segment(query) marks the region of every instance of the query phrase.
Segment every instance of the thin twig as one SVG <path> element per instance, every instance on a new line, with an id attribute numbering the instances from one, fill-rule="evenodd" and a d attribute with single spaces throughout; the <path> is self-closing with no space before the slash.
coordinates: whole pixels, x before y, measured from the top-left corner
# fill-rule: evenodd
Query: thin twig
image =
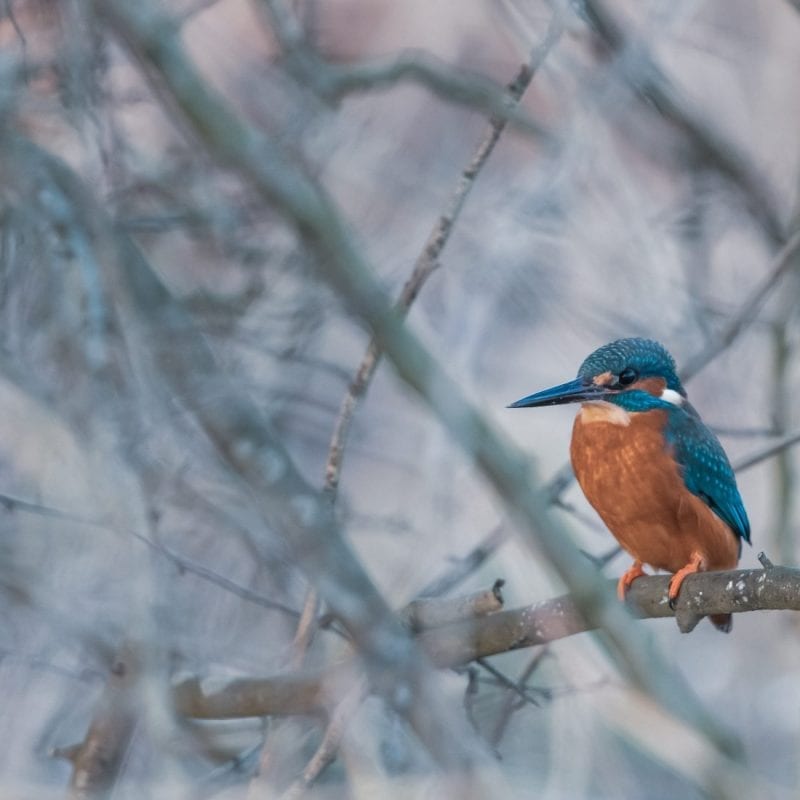
<path id="1" fill-rule="evenodd" d="M 784 436 L 761 449 L 738 461 L 733 465 L 736 472 L 742 472 L 752 467 L 800 442 L 800 430 L 796 430 Z"/>
<path id="2" fill-rule="evenodd" d="M 760 224 L 773 245 L 780 246 L 786 241 L 784 224 L 775 202 L 774 192 L 744 153 L 723 132 L 712 125 L 709 119 L 695 108 L 677 91 L 657 64 L 644 42 L 627 31 L 602 0 L 584 0 L 582 8 L 593 28 L 611 51 L 619 56 L 618 64 L 631 88 L 647 100 L 648 104 L 669 120 L 684 133 L 699 155 L 717 171 L 735 184 L 741 191 L 753 216 Z"/>
<path id="3" fill-rule="evenodd" d="M 510 527 L 501 524 L 496 527 L 466 554 L 459 558 L 453 559 L 440 575 L 430 581 L 417 595 L 422 598 L 440 596 L 450 591 L 479 569 L 511 535 Z M 546 497 L 551 504 L 556 503 L 562 494 L 572 483 L 575 476 L 569 463 L 559 469 L 546 485 L 544 491 Z"/>
<path id="4" fill-rule="evenodd" d="M 800 248 L 800 229 L 792 234 L 774 258 L 769 272 L 725 326 L 706 347 L 687 362 L 679 372 L 681 379 L 686 381 L 695 375 L 734 341 L 750 324 L 775 286 L 786 273 L 797 266 L 795 256 Z"/>
<path id="5" fill-rule="evenodd" d="M 765 569 L 770 569 L 774 568 L 774 565 L 764 551 L 760 551 L 757 557 L 759 561 Z"/>
<path id="6" fill-rule="evenodd" d="M 524 687 L 511 679 L 484 658 L 479 658 L 475 661 L 491 675 L 496 678 L 498 682 L 527 703 L 540 707 L 539 701 Z"/>
<path id="7" fill-rule="evenodd" d="M 445 102 L 461 105 L 484 113 L 504 123 L 509 123 L 522 132 L 548 142 L 553 138 L 514 102 L 509 102 L 508 90 L 481 74 L 457 68 L 438 59 L 428 52 L 408 50 L 384 59 L 345 65 L 327 63 L 307 41 L 300 25 L 281 0 L 263 0 L 274 33 L 283 53 L 287 70 L 303 85 L 308 87 L 324 100 L 339 101 L 349 94 L 385 89 L 404 82 L 420 84 Z"/>
<path id="8" fill-rule="evenodd" d="M 304 769 L 302 775 L 294 781 L 282 796 L 280 800 L 295 800 L 303 795 L 314 783 L 327 766 L 334 762 L 339 752 L 340 746 L 351 720 L 358 710 L 368 693 L 368 688 L 365 682 L 361 681 L 348 692 L 334 710 L 319 746 Z"/>
<path id="9" fill-rule="evenodd" d="M 90 727 L 83 741 L 70 750 L 69 757 L 73 764 L 69 796 L 70 800 L 96 800 L 110 795 L 126 752 L 130 744 L 139 710 L 136 694 L 137 685 L 140 678 L 140 668 L 137 655 L 130 644 L 124 644 L 116 655 L 104 690 L 95 709 Z"/>
<path id="10" fill-rule="evenodd" d="M 397 308 L 403 313 L 407 313 L 427 280 L 439 265 L 439 257 L 446 246 L 456 221 L 479 174 L 495 147 L 507 124 L 507 117 L 499 117 L 492 120 L 452 192 L 445 209 L 436 222 L 397 301 Z M 324 477 L 324 489 L 333 503 L 337 496 L 343 459 L 353 418 L 360 400 L 366 393 L 381 358 L 380 350 L 374 338 L 369 345 L 343 399 L 335 423 L 330 442 Z M 302 46 L 302 30 L 280 0 L 266 0 L 283 50 L 301 70 L 307 65 L 308 53 Z M 537 69 L 560 36 L 562 28 L 559 15 L 554 14 L 543 44 L 534 50 L 529 63 L 522 66 L 507 88 L 507 93 L 512 103 L 517 104 Z M 308 616 L 305 625 L 299 625 L 293 647 L 296 663 L 300 664 L 313 635 L 316 622 L 315 616 Z M 305 609 L 317 609 L 319 605 L 317 594 L 313 588 L 309 588 L 305 600 Z"/>
<path id="11" fill-rule="evenodd" d="M 493 746 L 498 747 L 514 712 L 520 707 L 516 702 L 517 693 L 508 690 L 505 697 L 503 706 L 498 714 L 490 739 Z M 550 652 L 549 648 L 545 644 L 530 660 L 521 673 L 516 685 L 524 689 L 529 679 Z"/>
<path id="12" fill-rule="evenodd" d="M 719 437 L 743 438 L 774 437 L 779 436 L 780 432 L 776 431 L 774 427 L 731 427 L 714 425 L 707 426 Z"/>
<path id="13" fill-rule="evenodd" d="M 446 594 L 479 569 L 487 559 L 492 556 L 499 546 L 509 538 L 510 532 L 506 526 L 498 525 L 465 555 L 451 561 L 441 574 L 429 582 L 418 594 L 418 598 L 436 597 Z"/>
<path id="14" fill-rule="evenodd" d="M 307 592 L 291 648 L 290 665 L 295 668 L 301 667 L 317 629 L 317 618 L 319 607 L 319 601 L 317 593 L 312 589 Z"/>
<path id="15" fill-rule="evenodd" d="M 23 30 L 19 23 L 14 10 L 12 0 L 4 0 L 5 14 L 11 23 L 20 44 L 23 65 L 27 64 L 27 40 Z"/>
<path id="16" fill-rule="evenodd" d="M 441 255 L 448 243 L 456 222 L 483 167 L 492 153 L 507 124 L 507 118 L 494 118 L 489 123 L 481 139 L 451 193 L 444 210 L 432 228 L 396 303 L 396 307 L 401 314 L 407 313 L 427 280 L 439 265 Z M 325 490 L 335 495 L 339 482 L 342 460 L 354 413 L 360 399 L 365 395 L 383 353 L 374 338 L 370 343 L 342 402 L 329 447 L 329 453 L 325 474 Z M 563 24 L 559 13 L 554 13 L 542 44 L 534 49 L 527 64 L 523 64 L 506 88 L 507 102 L 517 105 L 536 72 L 561 36 Z"/>
<path id="17" fill-rule="evenodd" d="M 202 565 L 196 563 L 179 554 L 162 544 L 133 529 L 114 526 L 100 520 L 85 517 L 42 504 L 31 502 L 0 492 L 0 504 L 8 511 L 22 511 L 107 531 L 117 534 L 123 533 L 134 538 L 159 555 L 164 557 L 175 565 L 179 571 L 192 574 L 247 601 L 267 609 L 278 611 L 292 617 L 299 618 L 300 614 L 297 610 L 289 607 L 278 601 L 272 600 Z"/>

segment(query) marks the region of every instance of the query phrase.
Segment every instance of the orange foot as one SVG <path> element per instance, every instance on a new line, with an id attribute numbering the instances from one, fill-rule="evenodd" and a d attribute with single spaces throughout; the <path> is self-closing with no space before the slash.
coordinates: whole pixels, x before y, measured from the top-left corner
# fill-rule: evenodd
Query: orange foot
<path id="1" fill-rule="evenodd" d="M 690 562 L 685 566 L 674 573 L 669 583 L 668 595 L 670 608 L 675 609 L 676 602 L 683 580 L 689 575 L 705 569 L 705 564 L 702 556 L 699 551 L 693 551 Z"/>
<path id="2" fill-rule="evenodd" d="M 642 562 L 636 559 L 631 567 L 622 575 L 617 584 L 617 593 L 618 597 L 621 601 L 625 601 L 626 592 L 636 578 L 647 575 L 643 568 Z"/>

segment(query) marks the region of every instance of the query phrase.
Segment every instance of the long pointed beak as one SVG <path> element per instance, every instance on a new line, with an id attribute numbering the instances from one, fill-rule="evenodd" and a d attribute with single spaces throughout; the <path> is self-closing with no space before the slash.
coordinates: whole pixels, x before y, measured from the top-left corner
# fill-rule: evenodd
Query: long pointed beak
<path id="1" fill-rule="evenodd" d="M 600 400 L 612 392 L 606 387 L 595 384 L 582 378 L 574 380 L 539 392 L 525 397 L 507 406 L 509 408 L 538 407 L 596 400 Z"/>

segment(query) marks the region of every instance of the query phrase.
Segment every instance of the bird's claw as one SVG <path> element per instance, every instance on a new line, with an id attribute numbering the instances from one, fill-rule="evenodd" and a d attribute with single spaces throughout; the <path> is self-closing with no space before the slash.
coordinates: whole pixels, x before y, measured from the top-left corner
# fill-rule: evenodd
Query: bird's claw
<path id="1" fill-rule="evenodd" d="M 669 608 L 673 611 L 675 611 L 677 606 L 677 597 L 669 597 L 668 602 Z"/>

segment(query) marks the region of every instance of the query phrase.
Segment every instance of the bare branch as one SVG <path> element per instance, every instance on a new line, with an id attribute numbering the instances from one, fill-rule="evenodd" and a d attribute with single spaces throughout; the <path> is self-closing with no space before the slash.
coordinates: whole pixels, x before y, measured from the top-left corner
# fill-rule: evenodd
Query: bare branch
<path id="1" fill-rule="evenodd" d="M 704 732 L 721 752 L 733 752 L 730 739 L 706 713 L 683 677 L 654 655 L 651 643 L 644 641 L 603 581 L 578 551 L 564 525 L 548 511 L 549 502 L 528 459 L 491 425 L 466 398 L 460 386 L 443 370 L 415 336 L 405 329 L 327 194 L 300 171 L 292 168 L 289 158 L 275 142 L 248 125 L 207 86 L 185 54 L 169 20 L 149 4 L 95 3 L 95 10 L 111 24 L 133 53 L 159 75 L 161 88 L 170 95 L 194 131 L 218 162 L 234 170 L 268 203 L 276 206 L 290 219 L 317 256 L 320 274 L 370 329 L 391 360 L 399 376 L 417 392 L 510 505 L 538 552 L 543 553 L 581 602 L 584 612 L 593 625 L 601 628 L 609 654 L 635 683 L 656 698 L 666 711 Z M 377 622 L 373 605 L 366 595 L 353 596 L 354 583 L 334 581 L 326 569 L 327 558 L 339 558 L 330 550 L 341 550 L 345 543 L 323 530 L 312 536 L 292 508 L 288 519 L 276 519 L 276 528 L 299 532 L 312 557 L 303 556 L 307 570 L 312 563 L 315 579 L 340 601 L 348 596 L 365 617 L 348 621 L 365 650 L 383 656 L 377 660 L 396 668 L 396 660 L 384 661 L 383 642 L 374 641 L 361 621 Z M 265 453 L 251 440 L 218 428 L 209 432 L 242 475 L 258 475 L 258 462 Z M 193 405 L 203 425 L 216 427 L 220 420 L 208 418 L 208 401 L 197 403 L 196 392 L 203 387 L 182 386 L 180 394 Z M 258 494 L 275 502 L 277 507 L 286 506 L 286 493 L 277 496 L 270 485 L 258 488 Z M 369 597 L 375 597 L 375 589 L 359 574 L 357 584 L 369 586 Z M 328 520 L 328 512 L 315 504 L 315 512 Z M 231 398 L 235 406 L 241 406 L 241 398 Z M 233 419 L 235 430 L 241 430 L 241 423 Z M 287 464 L 283 453 L 278 463 Z M 272 444 L 266 452 L 276 452 Z M 427 743 L 434 746 L 435 735 Z"/>
<path id="2" fill-rule="evenodd" d="M 503 706 L 497 718 L 490 737 L 490 741 L 495 748 L 499 745 L 514 712 L 518 708 L 516 692 L 508 691 Z M 524 690 L 528 681 L 543 661 L 550 653 L 548 647 L 544 645 L 530 660 L 520 675 L 516 685 Z"/>
<path id="3" fill-rule="evenodd" d="M 601 0 L 584 0 L 582 6 L 593 28 L 613 53 L 620 56 L 619 65 L 627 82 L 638 93 L 685 134 L 700 156 L 741 190 L 752 215 L 760 224 L 773 245 L 780 246 L 786 241 L 785 225 L 776 203 L 773 190 L 744 153 L 681 95 L 661 70 L 643 42 L 630 33 Z"/>
<path id="4" fill-rule="evenodd" d="M 509 123 L 522 132 L 548 142 L 552 141 L 552 136 L 511 100 L 504 88 L 483 75 L 454 67 L 423 51 L 408 50 L 392 57 L 358 64 L 342 65 L 327 63 L 306 41 L 300 26 L 281 0 L 265 0 L 274 33 L 283 51 L 288 69 L 296 79 L 326 100 L 339 101 L 348 94 L 385 89 L 404 82 L 415 83 L 424 87 L 445 102 L 464 106 L 486 114 L 505 124 Z"/>
<path id="5" fill-rule="evenodd" d="M 440 764 L 462 767 L 480 752 L 466 740 L 453 741 L 447 734 L 450 713 L 430 684 L 431 673 L 414 642 L 398 621 L 343 537 L 330 504 L 308 484 L 251 399 L 224 380 L 209 348 L 185 310 L 174 300 L 134 243 L 118 230 L 69 169 L 28 142 L 17 142 L 20 157 L 33 161 L 71 201 L 87 229 L 94 228 L 99 239 L 110 251 L 103 260 L 105 268 L 119 271 L 113 278 L 129 296 L 126 300 L 143 331 L 150 332 L 148 356 L 164 382 L 187 407 L 229 468 L 251 491 L 269 528 L 284 537 L 298 564 L 347 629 L 389 698 L 408 695 L 409 699 L 400 710 Z"/>
<path id="6" fill-rule="evenodd" d="M 201 719 L 223 719 L 257 717 L 272 715 L 314 714 L 323 713 L 328 704 L 326 687 L 333 683 L 329 672 L 304 673 L 297 672 L 266 678 L 241 678 L 227 681 L 186 677 L 177 682 L 173 689 L 173 698 L 176 711 L 183 716 Z"/>
<path id="7" fill-rule="evenodd" d="M 493 677 L 497 679 L 498 683 L 508 689 L 519 698 L 525 702 L 538 707 L 541 705 L 538 699 L 533 696 L 525 687 L 513 681 L 490 663 L 487 659 L 480 658 L 475 661 Z"/>
<path id="8" fill-rule="evenodd" d="M 294 800 L 300 797 L 310 788 L 327 766 L 335 760 L 350 721 L 357 711 L 367 694 L 367 687 L 363 682 L 359 682 L 349 692 L 336 707 L 333 712 L 320 744 L 303 771 L 302 775 L 290 786 L 282 796 L 282 800 Z"/>
<path id="9" fill-rule="evenodd" d="M 670 575 L 641 577 L 632 584 L 627 597 L 627 607 L 640 619 L 677 617 L 679 621 L 692 622 L 707 615 L 770 610 L 800 610 L 800 569 L 772 566 L 767 569 L 696 573 L 685 578 L 675 612 L 670 608 L 667 595 Z M 565 595 L 527 606 L 454 623 L 423 632 L 417 638 L 433 662 L 442 668 L 458 666 L 480 658 L 547 643 L 591 630 L 595 627 L 581 610 L 581 601 L 573 595 Z M 237 680 L 202 691 L 202 681 L 195 678 L 183 682 L 174 690 L 178 713 L 203 718 L 221 718 L 314 712 L 325 708 L 322 683 L 341 679 L 341 667 L 336 670 L 249 680 Z"/>
<path id="10" fill-rule="evenodd" d="M 451 561 L 441 574 L 428 583 L 419 593 L 419 598 L 434 597 L 442 595 L 450 591 L 480 568 L 487 559 L 491 557 L 500 545 L 509 539 L 510 531 L 503 525 L 496 527 L 465 555 Z"/>
<path id="11" fill-rule="evenodd" d="M 400 612 L 402 622 L 415 631 L 434 628 L 460 620 L 464 620 L 495 613 L 503 608 L 503 599 L 501 591 L 504 581 L 498 580 L 491 589 L 479 591 L 463 597 L 440 599 L 427 598 L 414 600 Z"/>
<path id="12" fill-rule="evenodd" d="M 440 574 L 426 585 L 419 593 L 420 597 L 433 597 L 445 594 L 450 591 L 480 568 L 509 537 L 510 531 L 505 525 L 498 525 L 465 555 L 454 560 Z M 551 504 L 555 504 L 575 478 L 570 464 L 565 464 L 545 486 L 545 494 Z"/>
<path id="13" fill-rule="evenodd" d="M 737 473 L 742 472 L 764 461 L 794 445 L 800 442 L 800 431 L 793 431 L 739 461 L 734 464 L 734 468 Z"/>
<path id="14" fill-rule="evenodd" d="M 427 280 L 439 264 L 439 258 L 449 239 L 454 225 L 481 170 L 494 149 L 507 124 L 507 118 L 499 117 L 492 120 L 451 194 L 445 210 L 434 225 L 396 304 L 401 313 L 407 313 Z M 353 417 L 360 399 L 365 395 L 381 358 L 381 352 L 376 340 L 371 340 L 343 399 L 332 433 L 325 469 L 324 489 L 334 503 L 337 494 L 343 459 Z M 280 42 L 285 52 L 302 73 L 306 71 L 313 57 L 302 43 L 302 33 L 293 16 L 280 0 L 266 0 Z M 540 47 L 534 49 L 529 63 L 523 65 L 506 89 L 511 108 L 516 107 L 539 66 L 560 37 L 563 27 L 559 13 L 554 13 L 544 41 Z M 326 731 L 322 745 L 308 766 L 304 787 L 308 786 L 335 757 L 334 743 L 338 742 L 339 730 L 331 724 Z M 293 649 L 297 666 L 301 663 L 316 626 L 315 616 L 309 616 L 298 628 Z M 430 604 L 415 603 L 406 609 L 408 616 L 403 619 L 415 630 L 431 626 L 431 621 L 419 619 L 420 610 L 429 608 Z M 310 588 L 305 599 L 305 609 L 318 607 L 317 592 Z M 490 597 L 500 608 L 502 604 L 498 588 Z M 454 612 L 461 617 L 468 616 L 462 606 Z M 311 73 L 317 75 L 319 66 L 311 63 Z M 437 618 L 449 621 L 454 618 L 439 614 Z M 447 614 L 452 614 L 453 610 L 448 603 Z M 484 594 L 477 602 L 485 602 Z"/>
<path id="15" fill-rule="evenodd" d="M 278 611 L 289 616 L 300 618 L 300 613 L 296 610 L 250 589 L 203 565 L 197 563 L 177 553 L 173 550 L 133 529 L 123 529 L 109 524 L 101 520 L 89 518 L 39 503 L 34 503 L 0 492 L 0 505 L 10 511 L 20 511 L 93 527 L 118 534 L 123 533 L 142 543 L 156 554 L 164 557 L 174 565 L 178 571 L 192 574 L 247 601 L 267 609 Z"/>
<path id="16" fill-rule="evenodd" d="M 121 764 L 130 742 L 134 730 L 138 712 L 137 687 L 140 675 L 138 660 L 131 645 L 124 645 L 115 658 L 109 674 L 107 683 L 94 714 L 89 730 L 83 742 L 70 750 L 69 757 L 73 764 L 69 796 L 71 800 L 96 800 L 110 796 Z"/>
<path id="17" fill-rule="evenodd" d="M 483 167 L 491 155 L 507 124 L 507 120 L 501 116 L 492 119 L 451 193 L 445 209 L 433 226 L 396 303 L 396 307 L 401 314 L 407 313 L 430 276 L 439 265 L 439 259 L 449 240 L 455 224 Z M 382 355 L 379 345 L 372 339 L 342 402 L 329 447 L 329 454 L 325 472 L 325 489 L 335 495 L 338 485 L 344 452 L 354 412 L 360 399 L 365 395 Z M 528 63 L 521 66 L 517 74 L 506 87 L 507 101 L 511 107 L 516 107 L 539 67 L 560 38 L 563 28 L 560 12 L 554 12 L 544 40 L 541 45 L 533 50 Z M 280 6 L 280 0 L 270 0 L 270 5 Z"/>
<path id="18" fill-rule="evenodd" d="M 737 312 L 714 338 L 710 344 L 688 361 L 680 371 L 681 380 L 689 380 L 718 355 L 727 348 L 754 319 L 770 293 L 783 276 L 790 270 L 797 268 L 796 256 L 800 247 L 800 231 L 796 231 L 786 242 L 774 258 L 771 268 L 768 274 L 748 297 Z"/>

